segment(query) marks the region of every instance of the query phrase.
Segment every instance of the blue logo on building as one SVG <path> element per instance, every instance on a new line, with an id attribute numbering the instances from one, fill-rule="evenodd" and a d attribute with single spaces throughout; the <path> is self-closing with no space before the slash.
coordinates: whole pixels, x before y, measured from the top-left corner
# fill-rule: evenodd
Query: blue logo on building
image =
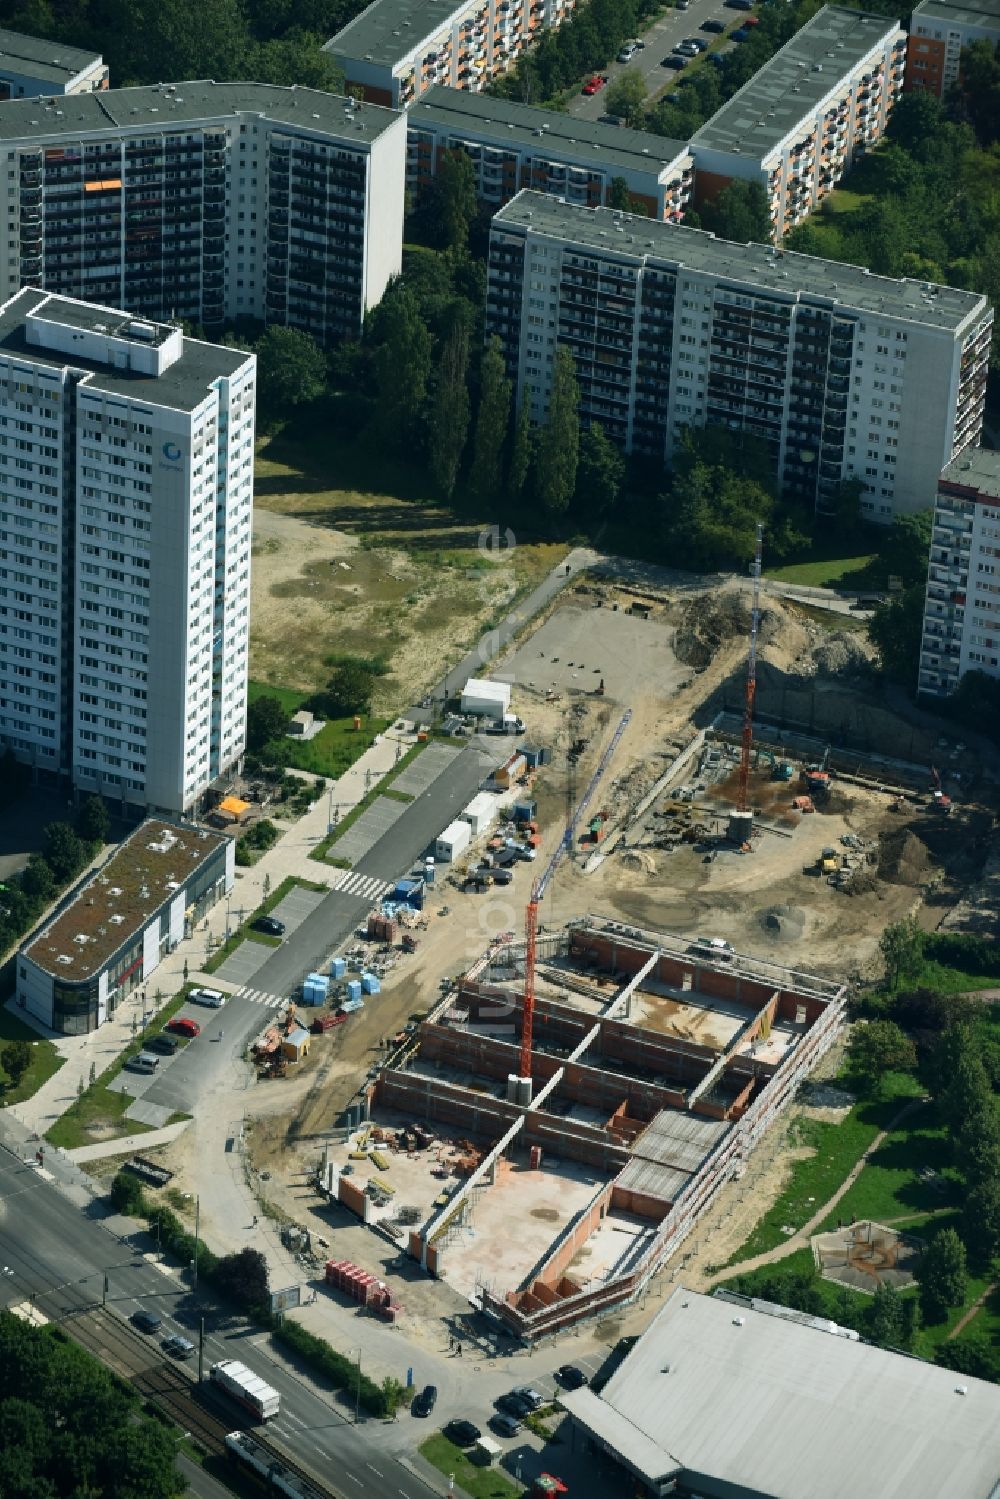
<path id="1" fill-rule="evenodd" d="M 162 451 L 164 458 L 171 462 L 176 462 L 180 460 L 182 456 L 182 449 L 173 443 L 168 441 L 163 444 Z"/>

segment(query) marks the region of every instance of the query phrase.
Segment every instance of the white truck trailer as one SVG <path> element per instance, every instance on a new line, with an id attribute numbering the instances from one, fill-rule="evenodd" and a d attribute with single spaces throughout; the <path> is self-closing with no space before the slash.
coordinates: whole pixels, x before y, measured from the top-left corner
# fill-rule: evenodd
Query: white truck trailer
<path id="1" fill-rule="evenodd" d="M 210 1375 L 212 1382 L 241 1404 L 261 1421 L 265 1421 L 279 1414 L 280 1394 L 246 1366 L 236 1360 L 228 1360 L 211 1365 Z"/>

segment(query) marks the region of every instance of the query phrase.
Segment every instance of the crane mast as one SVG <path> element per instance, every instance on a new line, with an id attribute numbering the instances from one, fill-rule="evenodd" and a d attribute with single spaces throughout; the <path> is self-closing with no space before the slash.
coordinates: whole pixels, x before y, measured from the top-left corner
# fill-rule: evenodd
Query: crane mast
<path id="1" fill-rule="evenodd" d="M 738 811 L 743 814 L 749 812 L 749 781 L 753 732 L 753 716 L 756 687 L 756 669 L 757 645 L 760 616 L 760 587 L 763 526 L 758 522 L 757 529 L 755 555 L 752 571 L 753 590 L 749 647 L 748 651 L 738 793 Z"/>

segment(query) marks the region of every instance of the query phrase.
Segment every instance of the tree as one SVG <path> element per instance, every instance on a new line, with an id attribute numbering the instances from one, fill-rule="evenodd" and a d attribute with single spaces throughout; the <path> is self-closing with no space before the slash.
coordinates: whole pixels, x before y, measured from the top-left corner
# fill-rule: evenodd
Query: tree
<path id="1" fill-rule="evenodd" d="M 20 883 L 23 893 L 40 905 L 46 905 L 56 893 L 56 882 L 52 871 L 44 857 L 38 854 L 31 854 L 27 865 L 20 875 Z"/>
<path id="2" fill-rule="evenodd" d="M 556 350 L 547 420 L 544 429 L 543 439 L 539 442 L 535 460 L 535 494 L 543 509 L 551 516 L 565 513 L 575 489 L 579 451 L 579 393 L 573 359 L 568 349 L 560 347 Z"/>
<path id="3" fill-rule="evenodd" d="M 261 407 L 271 417 L 281 417 L 297 406 L 310 403 L 322 394 L 326 384 L 327 372 L 326 356 L 313 338 L 307 333 L 296 328 L 275 326 L 268 328 L 257 344 L 258 374 L 258 394 Z"/>
<path id="4" fill-rule="evenodd" d="M 766 244 L 771 242 L 773 231 L 767 194 L 761 183 L 734 180 L 721 190 L 714 200 L 706 202 L 700 207 L 701 226 L 721 238 L 743 244 L 753 242 Z"/>
<path id="5" fill-rule="evenodd" d="M 985 38 L 973 43 L 962 51 L 958 82 L 947 102 L 951 112 L 969 120 L 981 145 L 990 146 L 1000 137 L 1000 59 L 996 46 Z"/>
<path id="6" fill-rule="evenodd" d="M 507 376 L 500 341 L 494 336 L 489 342 L 482 356 L 480 368 L 480 391 L 473 445 L 473 457 L 469 480 L 471 489 L 476 498 L 487 503 L 497 498 L 501 491 L 503 476 L 502 459 L 510 418 L 512 386 Z"/>
<path id="7" fill-rule="evenodd" d="M 1000 1353 L 994 1350 L 987 1338 L 983 1337 L 965 1338 L 941 1343 L 935 1351 L 934 1360 L 935 1365 L 972 1377 L 995 1382 L 1000 1381 Z"/>
<path id="8" fill-rule="evenodd" d="M 525 395 L 519 408 L 514 428 L 508 472 L 508 489 L 512 498 L 517 500 L 524 493 L 534 456 L 535 438 L 531 420 L 531 410 L 529 398 Z"/>
<path id="9" fill-rule="evenodd" d="M 961 1227 L 963 1240 L 967 1246 L 971 1260 L 980 1267 L 988 1268 L 1000 1253 L 1000 1178 L 994 1175 L 981 1181 L 967 1193 L 963 1206 Z"/>
<path id="10" fill-rule="evenodd" d="M 890 1020 L 875 1020 L 855 1024 L 847 1048 L 849 1066 L 856 1080 L 864 1087 L 873 1091 L 878 1090 L 886 1073 L 892 1071 L 910 1071 L 916 1066 L 916 1050 L 913 1042 L 896 1023 Z"/>
<path id="11" fill-rule="evenodd" d="M 646 85 L 642 74 L 638 68 L 630 67 L 623 71 L 608 89 L 605 98 L 605 106 L 607 113 L 620 117 L 632 124 L 646 97 Z"/>
<path id="12" fill-rule="evenodd" d="M 285 709 L 277 698 L 268 695 L 264 695 L 251 701 L 247 709 L 247 726 L 246 730 L 247 748 L 253 752 L 260 752 L 270 740 L 280 737 L 286 731 L 289 716 Z"/>
<path id="13" fill-rule="evenodd" d="M 154 83 L 163 77 L 165 60 L 169 60 L 171 76 L 182 79 L 201 78 L 229 81 L 245 76 L 249 39 L 248 29 L 238 0 L 104 0 L 100 8 L 100 27 L 104 56 L 117 83 L 139 82 Z"/>
<path id="14" fill-rule="evenodd" d="M 439 159 L 436 172 L 428 191 L 429 206 L 445 249 L 457 252 L 464 251 L 468 244 L 469 229 L 477 210 L 475 170 L 471 159 L 465 150 L 458 148 L 444 153 Z"/>
<path id="15" fill-rule="evenodd" d="M 240 1251 L 223 1256 L 218 1261 L 213 1272 L 213 1282 L 222 1293 L 241 1305 L 251 1308 L 267 1307 L 270 1295 L 268 1266 L 265 1256 L 255 1249 L 247 1248 Z"/>
<path id="16" fill-rule="evenodd" d="M 683 452 L 676 457 L 673 481 L 669 494 L 663 497 L 666 537 L 669 546 L 685 555 L 686 565 L 698 568 L 745 567 L 754 555 L 758 522 L 768 523 L 775 509 L 774 497 L 759 483 L 733 472 L 722 463 L 711 464 L 700 459 L 695 452 Z"/>
<path id="17" fill-rule="evenodd" d="M 394 451 L 410 451 L 418 430 L 418 418 L 425 402 L 432 361 L 432 341 L 413 294 L 402 282 L 393 282 L 372 317 L 372 333 L 376 346 L 373 364 L 376 384 L 375 428 L 378 435 Z"/>
<path id="18" fill-rule="evenodd" d="M 324 692 L 312 696 L 307 703 L 311 711 L 325 713 L 328 718 L 337 718 L 352 714 L 369 712 L 378 671 L 372 662 L 357 657 L 344 657 L 337 663 Z"/>
<path id="19" fill-rule="evenodd" d="M 428 421 L 428 454 L 431 476 L 449 502 L 453 496 L 460 466 L 467 439 L 470 419 L 470 406 L 467 381 L 469 358 L 470 320 L 461 303 L 456 305 L 452 326 L 441 350 L 434 381 L 434 389 Z"/>
<path id="20" fill-rule="evenodd" d="M 108 841 L 111 829 L 111 820 L 105 801 L 99 795 L 90 795 L 83 800 L 77 813 L 77 830 L 80 836 L 85 842 L 102 844 Z"/>
<path id="21" fill-rule="evenodd" d="M 962 1305 L 967 1293 L 966 1249 L 954 1228 L 947 1228 L 938 1231 L 931 1240 L 918 1266 L 918 1277 L 923 1312 L 926 1320 L 931 1323 L 944 1321 L 949 1309 Z"/>
<path id="22" fill-rule="evenodd" d="M 923 935 L 915 919 L 910 917 L 885 928 L 879 941 L 879 947 L 886 969 L 886 977 L 890 986 L 895 986 L 901 979 L 914 973 L 919 969 L 923 955 Z"/>
<path id="23" fill-rule="evenodd" d="M 23 1039 L 18 1039 L 5 1044 L 0 1050 L 0 1064 L 15 1089 L 32 1064 L 32 1051 L 30 1043 Z"/>
<path id="24" fill-rule="evenodd" d="M 608 437 L 599 423 L 593 422 L 581 435 L 575 497 L 579 510 L 593 517 L 602 516 L 615 507 L 625 475 L 625 459 Z"/>
<path id="25" fill-rule="evenodd" d="M 74 877 L 82 866 L 87 856 L 86 851 L 79 837 L 69 824 L 59 821 L 47 824 L 43 837 L 43 856 L 60 886 Z"/>
<path id="26" fill-rule="evenodd" d="M 880 558 L 888 572 L 900 578 L 905 589 L 919 584 L 922 594 L 926 585 L 932 528 L 933 511 L 925 510 L 896 516 L 880 547 Z"/>
<path id="27" fill-rule="evenodd" d="M 867 1310 L 866 1329 L 871 1340 L 883 1347 L 898 1348 L 902 1346 L 904 1330 L 903 1298 L 895 1288 L 885 1283 L 879 1283 L 876 1287 L 873 1299 Z"/>

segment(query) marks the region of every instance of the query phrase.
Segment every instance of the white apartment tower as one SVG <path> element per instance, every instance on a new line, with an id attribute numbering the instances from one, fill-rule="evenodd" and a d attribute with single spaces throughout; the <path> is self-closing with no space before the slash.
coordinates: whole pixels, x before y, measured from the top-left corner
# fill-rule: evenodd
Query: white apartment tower
<path id="1" fill-rule="evenodd" d="M 918 685 L 921 692 L 938 696 L 950 696 L 968 670 L 977 670 L 995 678 L 1000 677 L 1000 452 L 983 447 L 967 452 L 945 469 L 937 485 L 925 602 Z"/>
<path id="2" fill-rule="evenodd" d="M 68 777 L 79 791 L 96 792 L 131 808 L 186 814 L 213 780 L 239 763 L 245 745 L 256 361 L 253 355 L 185 338 L 179 329 L 95 305 L 25 288 L 0 309 L 0 741 L 45 779 Z"/>
<path id="3" fill-rule="evenodd" d="M 535 421 L 545 418 L 557 344 L 574 355 L 584 422 L 597 421 L 621 448 L 668 462 L 684 428 L 718 424 L 756 434 L 768 445 L 783 493 L 824 512 L 844 480 L 860 480 L 864 516 L 879 523 L 928 506 L 941 471 L 956 455 L 980 442 L 993 314 L 985 297 L 975 292 L 872 275 L 867 270 L 753 244 L 738 245 L 691 228 L 605 209 L 580 207 L 524 190 L 493 218 L 487 282 L 486 333 L 500 338 L 519 401 L 529 399 Z"/>

